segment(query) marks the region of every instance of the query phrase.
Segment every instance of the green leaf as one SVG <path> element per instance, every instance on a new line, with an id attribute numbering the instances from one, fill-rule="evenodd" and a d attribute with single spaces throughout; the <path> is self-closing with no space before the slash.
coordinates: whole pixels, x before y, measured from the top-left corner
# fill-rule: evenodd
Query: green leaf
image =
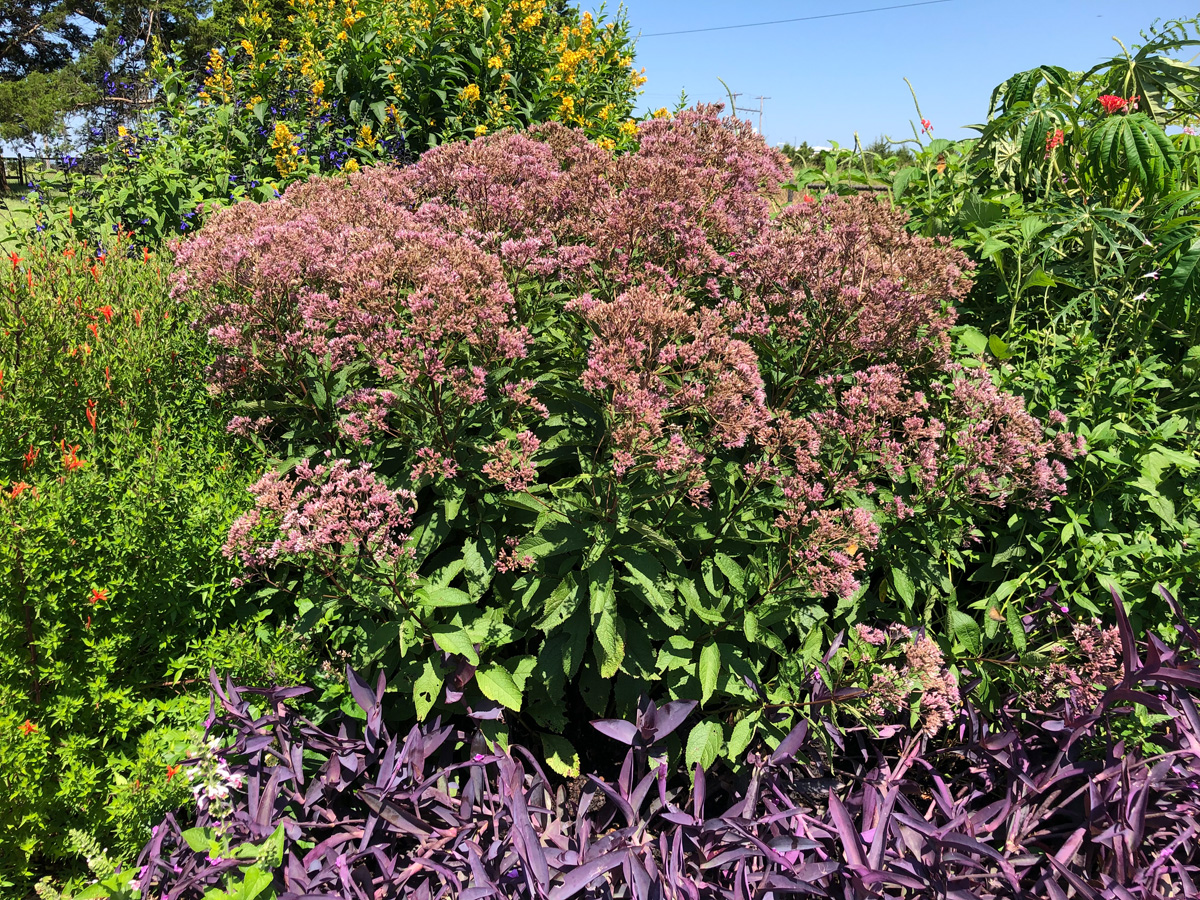
<path id="1" fill-rule="evenodd" d="M 718 644 L 714 642 L 704 646 L 698 659 L 696 673 L 700 681 L 702 692 L 701 705 L 706 704 L 716 687 L 721 667 L 721 656 Z"/>
<path id="2" fill-rule="evenodd" d="M 979 626 L 973 617 L 956 609 L 951 609 L 950 614 L 950 621 L 952 632 L 956 638 L 970 654 L 978 655 L 982 649 L 982 640 Z"/>
<path id="3" fill-rule="evenodd" d="M 730 737 L 726 750 L 729 758 L 735 762 L 739 762 L 742 755 L 750 745 L 755 735 L 758 723 L 762 714 L 760 710 L 755 710 L 737 722 Z"/>
<path id="4" fill-rule="evenodd" d="M 431 634 L 436 644 L 442 651 L 462 656 L 473 665 L 479 665 L 480 659 L 474 647 L 474 642 L 465 629 L 451 625 L 449 626 L 435 626 L 431 628 Z"/>
<path id="5" fill-rule="evenodd" d="M 1014 603 L 1008 603 L 1006 609 L 1006 621 L 1014 646 L 1019 653 L 1024 653 L 1027 647 L 1027 637 L 1018 611 Z"/>
<path id="6" fill-rule="evenodd" d="M 492 663 L 487 666 L 476 671 L 475 677 L 481 691 L 487 698 L 499 703 L 508 708 L 520 712 L 521 706 L 522 694 L 509 672 L 498 663 Z"/>
<path id="7" fill-rule="evenodd" d="M 893 198 L 897 201 L 901 199 L 911 182 L 915 178 L 920 174 L 920 169 L 916 166 L 908 166 L 899 170 L 893 178 L 892 187 Z"/>
<path id="8" fill-rule="evenodd" d="M 906 609 L 912 609 L 915 603 L 916 593 L 915 587 L 911 579 L 905 570 L 899 567 L 893 566 L 891 570 L 893 588 L 904 604 Z"/>
<path id="9" fill-rule="evenodd" d="M 595 637 L 593 648 L 600 667 L 601 678 L 612 678 L 620 668 L 625 656 L 625 624 L 616 614 L 614 597 L 604 608 L 595 627 Z"/>
<path id="10" fill-rule="evenodd" d="M 988 339 L 988 348 L 995 357 L 1000 360 L 1005 360 L 1012 357 L 1012 353 L 1008 346 L 1002 339 L 995 335 L 991 335 Z"/>
<path id="11" fill-rule="evenodd" d="M 569 741 L 558 735 L 542 733 L 541 738 L 545 762 L 555 772 L 561 776 L 569 778 L 577 778 L 580 774 L 581 768 L 579 755 Z"/>
<path id="12" fill-rule="evenodd" d="M 541 618 L 533 626 L 541 631 L 548 632 L 558 627 L 568 620 L 581 605 L 582 594 L 572 574 L 568 573 L 565 578 L 556 585 L 545 604 Z"/>
<path id="13" fill-rule="evenodd" d="M 193 851 L 200 852 L 208 851 L 212 846 L 214 842 L 214 835 L 212 829 L 201 828 L 197 828 L 186 829 L 181 835 L 184 840 Z"/>
<path id="14" fill-rule="evenodd" d="M 980 356 L 986 351 L 988 344 L 988 338 L 978 329 L 972 326 L 965 326 L 958 331 L 957 338 L 958 343 L 966 349 L 972 356 Z"/>
<path id="15" fill-rule="evenodd" d="M 714 555 L 714 561 L 728 581 L 734 593 L 744 596 L 745 592 L 745 578 L 744 573 L 740 566 L 728 555 L 719 552 Z"/>
<path id="16" fill-rule="evenodd" d="M 426 658 L 423 662 L 421 675 L 417 678 L 413 685 L 413 696 L 418 720 L 423 721 L 436 702 L 440 694 L 443 683 L 443 678 L 431 658 Z"/>
<path id="17" fill-rule="evenodd" d="M 242 871 L 242 882 L 237 892 L 231 895 L 234 900 L 252 900 L 272 888 L 274 880 L 273 874 L 256 864 Z"/>
<path id="18" fill-rule="evenodd" d="M 698 723 L 690 732 L 686 744 L 685 761 L 689 771 L 693 771 L 698 762 L 706 771 L 719 756 L 724 741 L 723 728 L 718 721 L 708 719 Z"/>
<path id="19" fill-rule="evenodd" d="M 473 605 L 474 602 L 469 594 L 458 589 L 439 585 L 426 585 L 417 592 L 423 606 L 434 608 L 452 607 L 469 605 Z"/>

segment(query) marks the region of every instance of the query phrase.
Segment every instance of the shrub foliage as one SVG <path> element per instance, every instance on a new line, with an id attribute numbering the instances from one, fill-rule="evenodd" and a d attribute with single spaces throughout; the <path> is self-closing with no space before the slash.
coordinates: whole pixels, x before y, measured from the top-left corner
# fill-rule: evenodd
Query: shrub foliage
<path id="1" fill-rule="evenodd" d="M 506 752 L 489 752 L 476 735 L 438 720 L 400 736 L 383 724 L 384 679 L 373 690 L 350 671 L 351 690 L 361 711 L 352 719 L 316 728 L 288 706 L 306 688 L 247 690 L 213 681 L 220 710 L 211 747 L 188 767 L 203 799 L 199 819 L 191 829 L 169 816 L 143 852 L 135 883 L 179 900 L 224 895 L 371 897 L 396 894 L 421 898 L 496 897 L 762 897 L 779 895 L 1008 898 L 1013 896 L 1111 898 L 1184 896 L 1199 875 L 1195 826 L 1200 721 L 1191 692 L 1200 682 L 1194 659 L 1200 639 L 1184 622 L 1184 650 L 1171 649 L 1153 636 L 1139 648 L 1118 599 L 1121 675 L 1087 716 L 1074 717 L 1063 705 L 1030 721 L 1014 707 L 993 718 L 972 707 L 955 713 L 955 752 L 934 753 L 924 737 L 899 727 L 885 743 L 857 729 L 839 730 L 828 716 L 815 728 L 802 721 L 774 750 L 754 745 L 744 778 L 734 780 L 696 765 L 693 780 L 676 777 L 664 743 L 696 707 L 693 700 L 641 705 L 634 720 L 597 720 L 593 727 L 630 749 L 612 781 L 594 775 L 565 786 L 544 771 L 537 755 L 517 746 Z M 1164 751 L 1149 758 L 1102 739 L 1099 754 L 1083 752 L 1107 719 L 1135 700 L 1173 715 Z M 824 683 L 815 674 L 804 687 L 812 703 L 830 699 Z"/>
<path id="2" fill-rule="evenodd" d="M 293 461 L 254 486 L 255 506 L 233 526 L 226 547 L 252 577 L 294 595 L 307 622 L 363 665 L 379 662 L 411 688 L 411 711 L 422 719 L 463 689 L 510 710 L 507 722 L 564 748 L 560 769 L 573 771 L 581 711 L 631 716 L 640 694 L 700 701 L 706 714 L 689 743 L 689 763 L 741 754 L 758 728 L 780 740 L 788 727 L 763 713 L 799 703 L 799 688 L 835 629 L 880 607 L 870 581 L 886 565 L 900 589 L 882 605 L 887 618 L 933 626 L 978 655 L 979 627 L 951 604 L 930 605 L 904 573 L 907 546 L 929 542 L 953 552 L 991 510 L 1014 504 L 1048 506 L 1062 491 L 1077 439 L 1028 415 L 1019 398 L 997 389 L 987 368 L 956 364 L 948 353 L 954 301 L 969 287 L 967 262 L 949 246 L 907 233 L 903 217 L 872 201 L 826 199 L 771 218 L 762 191 L 779 183 L 782 161 L 745 125 L 704 107 L 641 126 L 638 151 L 618 156 L 557 124 L 438 148 L 412 166 L 293 186 L 277 202 L 228 208 L 177 250 L 176 294 L 195 298 L 219 356 L 209 372 L 214 387 L 242 404 L 229 428 Z M 1024 610 L 1014 602 L 999 614 L 1016 624 Z"/>

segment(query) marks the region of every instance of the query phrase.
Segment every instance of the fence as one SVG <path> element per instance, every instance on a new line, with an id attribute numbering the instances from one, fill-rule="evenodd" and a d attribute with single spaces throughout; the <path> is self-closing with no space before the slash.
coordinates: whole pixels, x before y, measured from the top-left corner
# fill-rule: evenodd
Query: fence
<path id="1" fill-rule="evenodd" d="M 52 158 L 18 154 L 14 156 L 0 156 L 0 195 L 24 192 L 33 172 L 58 167 L 61 162 Z"/>

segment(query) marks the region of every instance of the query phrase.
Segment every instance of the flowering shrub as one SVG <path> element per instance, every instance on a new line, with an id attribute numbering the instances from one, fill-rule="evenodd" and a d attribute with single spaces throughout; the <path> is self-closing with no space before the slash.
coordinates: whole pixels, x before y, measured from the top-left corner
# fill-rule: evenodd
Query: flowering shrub
<path id="1" fill-rule="evenodd" d="M 286 457 L 310 459 L 345 474 L 372 465 L 370 492 L 405 546 L 399 563 L 371 549 L 334 558 L 311 537 L 331 527 L 333 548 L 361 541 L 360 512 L 330 503 L 310 517 L 316 469 L 309 463 L 271 475 L 256 490 L 257 508 L 235 529 L 226 552 L 243 554 L 251 573 L 304 596 L 305 615 L 355 651 L 358 664 L 379 660 L 412 686 L 412 711 L 422 717 L 464 689 L 510 710 L 521 728 L 582 738 L 563 708 L 629 715 L 639 693 L 702 701 L 705 756 L 737 754 L 758 728 L 782 736 L 764 709 L 793 706 L 807 667 L 819 660 L 824 626 L 855 621 L 874 581 L 895 588 L 884 613 L 908 626 L 942 625 L 963 636 L 970 615 L 917 600 L 896 548 L 930 536 L 954 552 L 991 509 L 1047 505 L 1065 489 L 1065 462 L 1081 449 L 1059 419 L 1048 427 L 999 389 L 981 366 L 954 364 L 949 352 L 952 303 L 967 289 L 969 265 L 959 252 L 904 231 L 904 218 L 872 200 L 828 198 L 772 220 L 764 196 L 782 177 L 782 159 L 744 124 L 704 107 L 640 126 L 638 151 L 617 158 L 579 132 L 552 124 L 432 150 L 410 168 L 369 168 L 346 179 L 293 185 L 280 200 L 216 213 L 209 227 L 177 248 L 176 296 L 197 298 L 202 326 L 220 355 L 210 370 L 212 389 L 242 404 L 230 428 Z M 922 638 L 909 665 L 927 689 L 943 672 L 943 649 Z M 321 558 L 307 574 L 301 565 L 266 571 L 279 553 L 294 562 L 305 551 Z"/>
<path id="2" fill-rule="evenodd" d="M 124 233 L 101 247 L 56 238 L 21 247 L 0 259 L 0 580 L 0 787 L 6 799 L 0 814 L 0 880 L 5 892 L 27 897 L 31 874 L 69 875 L 73 869 L 71 827 L 90 835 L 121 857 L 143 844 L 150 824 L 182 799 L 166 771 L 179 732 L 199 727 L 207 708 L 204 698 L 170 682 L 191 673 L 187 659 L 214 632 L 254 613 L 237 611 L 229 581 L 236 571 L 219 552 L 248 480 L 223 428 L 226 416 L 207 394 L 200 374 L 211 357 L 188 325 L 187 309 L 167 298 L 163 258 L 132 245 Z"/>
<path id="3" fill-rule="evenodd" d="M 151 239 L 196 229 L 206 209 L 244 199 L 268 200 L 290 183 L 385 161 L 403 161 L 435 144 L 552 119 L 580 127 L 609 147 L 629 147 L 636 129 L 630 117 L 642 76 L 633 69 L 633 50 L 623 12 L 612 20 L 547 0 L 341 0 L 332 4 L 310 0 L 290 0 L 285 6 L 250 0 L 233 33 L 211 51 L 201 72 L 182 71 L 168 57 L 160 59 L 153 74 L 159 85 L 153 112 L 111 136 L 102 178 L 76 177 L 71 198 L 83 228 L 119 221 Z"/>
<path id="4" fill-rule="evenodd" d="M 136 881 L 145 894 L 189 900 L 251 884 L 282 896 L 498 896 L 755 897 L 782 892 L 823 896 L 1153 898 L 1185 895 L 1200 874 L 1195 829 L 1200 738 L 1193 690 L 1200 684 L 1194 661 L 1200 638 L 1181 620 L 1185 648 L 1170 648 L 1153 636 L 1139 648 L 1118 601 L 1120 677 L 1097 695 L 1097 714 L 1068 726 L 1053 713 L 1032 715 L 1008 706 L 992 719 L 969 705 L 940 713 L 955 732 L 953 753 L 941 753 L 899 724 L 884 741 L 838 723 L 837 713 L 822 712 L 819 727 L 800 722 L 773 751 L 756 740 L 745 757 L 749 778 L 727 779 L 697 763 L 687 775 L 672 766 L 680 748 L 676 735 L 697 706 L 694 700 L 640 705 L 631 719 L 597 719 L 592 727 L 629 750 L 615 779 L 593 774 L 565 786 L 543 769 L 540 756 L 519 746 L 488 751 L 477 729 L 439 720 L 399 735 L 385 725 L 383 678 L 373 688 L 348 672 L 358 715 L 317 728 L 289 706 L 307 688 L 241 689 L 212 679 L 221 712 L 212 731 L 226 755 L 230 808 L 203 808 L 194 823 L 168 816 L 141 854 Z M 1150 758 L 1101 736 L 1100 720 L 1118 718 L 1140 701 L 1172 715 L 1162 732 L 1166 749 Z M 908 645 L 912 668 L 930 676 L 939 664 L 932 643 L 920 638 Z M 827 709 L 838 704 L 818 675 L 805 685 L 804 698 Z M 872 644 L 888 639 L 867 629 L 863 635 Z"/>

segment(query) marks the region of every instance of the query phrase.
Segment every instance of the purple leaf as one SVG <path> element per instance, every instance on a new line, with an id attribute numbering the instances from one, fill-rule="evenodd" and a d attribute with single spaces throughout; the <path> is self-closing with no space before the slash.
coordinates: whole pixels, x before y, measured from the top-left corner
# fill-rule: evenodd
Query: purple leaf
<path id="1" fill-rule="evenodd" d="M 1121 644 L 1122 659 L 1127 679 L 1133 677 L 1135 672 L 1141 668 L 1141 662 L 1137 655 L 1135 643 L 1135 636 L 1127 615 L 1122 601 L 1115 587 L 1110 587 L 1110 591 L 1114 604 Z"/>
<path id="2" fill-rule="evenodd" d="M 867 862 L 861 836 L 854 824 L 847 810 L 834 791 L 830 790 L 829 795 L 829 813 L 840 839 L 846 857 L 849 863 L 856 866 L 867 868 Z"/>
<path id="3" fill-rule="evenodd" d="M 654 741 L 656 742 L 665 738 L 679 728 L 694 709 L 698 706 L 698 702 L 693 700 L 674 700 L 665 704 L 657 710 L 657 719 L 654 736 Z"/>
<path id="4" fill-rule="evenodd" d="M 568 900 L 584 889 L 599 876 L 622 864 L 628 853 L 625 849 L 606 853 L 573 870 L 563 878 L 562 883 L 550 891 L 548 900 Z"/>
<path id="5" fill-rule="evenodd" d="M 592 726 L 603 734 L 628 746 L 632 746 L 638 735 L 638 729 L 634 723 L 618 719 L 598 719 L 591 722 Z"/>

